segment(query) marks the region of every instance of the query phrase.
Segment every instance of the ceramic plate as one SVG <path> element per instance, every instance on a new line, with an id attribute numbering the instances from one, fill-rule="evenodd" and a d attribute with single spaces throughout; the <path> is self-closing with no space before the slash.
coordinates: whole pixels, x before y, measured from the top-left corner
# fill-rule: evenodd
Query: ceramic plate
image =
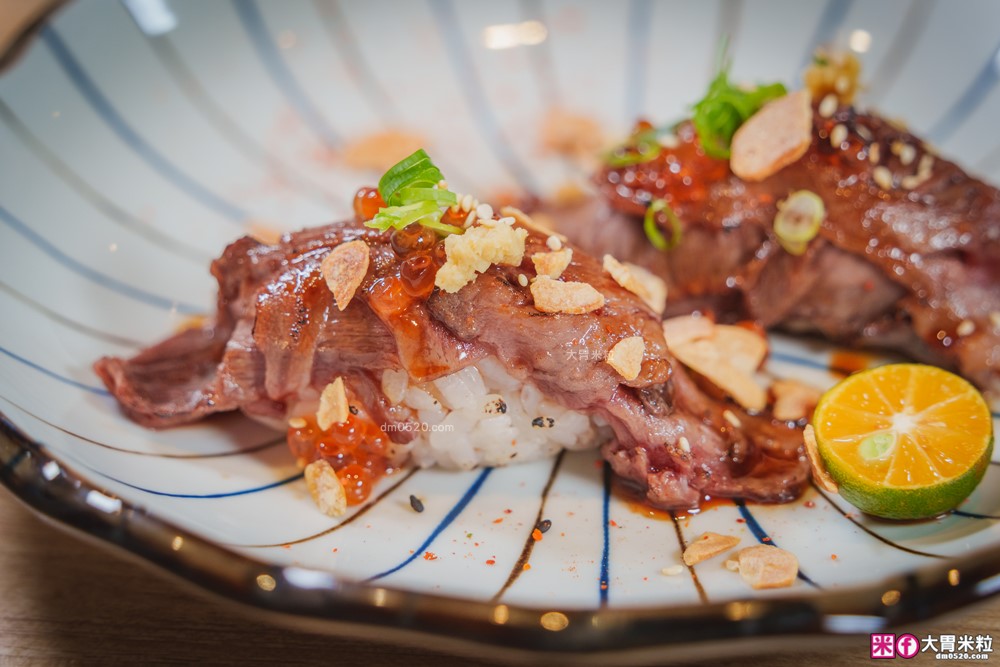
<path id="1" fill-rule="evenodd" d="M 404 472 L 382 481 L 370 502 L 336 521 L 317 513 L 280 435 L 233 415 L 163 432 L 149 432 L 124 419 L 89 367 L 100 355 L 127 355 L 213 308 L 215 284 L 206 267 L 225 244 L 255 225 L 293 229 L 346 215 L 354 188 L 378 178 L 348 157 L 360 142 L 388 129 L 413 135 L 432 150 L 455 189 L 488 198 L 502 192 L 548 193 L 581 175 L 579 168 L 541 149 L 541 126 L 554 110 L 584 118 L 611 136 L 625 132 L 638 114 L 662 121 L 679 117 L 708 82 L 721 36 L 728 34 L 736 78 L 795 80 L 816 45 L 830 41 L 856 50 L 872 84 L 867 98 L 985 176 L 1000 178 L 1000 148 L 992 142 L 1000 100 L 997 90 L 1000 7 L 994 3 L 710 2 L 302 2 L 72 2 L 46 26 L 18 64 L 0 77 L 0 471 L 5 484 L 35 508 L 230 598 L 336 629 L 473 644 L 511 651 L 545 651 L 623 661 L 670 651 L 733 651 L 747 637 L 865 633 L 937 614 L 992 594 L 1000 587 L 1000 467 L 994 462 L 977 491 L 957 512 L 927 523 L 883 523 L 861 515 L 837 497 L 811 489 L 798 501 L 781 507 L 723 503 L 688 516 L 651 513 L 617 493 L 595 452 L 496 470 Z M 780 546 L 798 555 L 802 573 L 790 589 L 755 593 L 716 559 L 666 577 L 686 542 L 707 529 Z M 838 379 L 839 351 L 776 337 L 768 371 L 826 387 Z M 552 521 L 540 542 L 531 537 L 537 522 Z M 422 497 L 425 511 L 411 509 L 410 494 Z"/>

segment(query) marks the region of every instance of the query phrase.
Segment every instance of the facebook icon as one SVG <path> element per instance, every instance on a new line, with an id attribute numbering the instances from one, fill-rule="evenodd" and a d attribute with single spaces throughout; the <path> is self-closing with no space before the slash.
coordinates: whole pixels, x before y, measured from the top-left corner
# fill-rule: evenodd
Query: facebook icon
<path id="1" fill-rule="evenodd" d="M 898 657 L 909 659 L 914 657 L 918 654 L 920 646 L 920 642 L 916 636 L 912 634 L 901 634 L 896 638 L 895 647 L 895 652 Z"/>

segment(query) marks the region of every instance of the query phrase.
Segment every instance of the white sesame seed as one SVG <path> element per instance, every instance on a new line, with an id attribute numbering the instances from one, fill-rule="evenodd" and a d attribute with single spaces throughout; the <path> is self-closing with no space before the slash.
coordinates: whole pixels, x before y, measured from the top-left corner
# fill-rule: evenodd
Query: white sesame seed
<path id="1" fill-rule="evenodd" d="M 888 168 L 883 166 L 878 166 L 873 169 L 872 174 L 873 179 L 880 188 L 884 190 L 889 190 L 893 188 L 893 179 L 892 174 Z"/>
<path id="2" fill-rule="evenodd" d="M 504 224 L 509 225 L 513 225 L 514 221 L 515 223 L 515 218 L 512 216 L 506 216 L 499 219 L 498 222 Z"/>
<path id="3" fill-rule="evenodd" d="M 872 164 L 878 164 L 880 157 L 880 145 L 876 143 L 869 145 L 869 159 Z"/>
<path id="4" fill-rule="evenodd" d="M 296 417 L 288 420 L 289 427 L 297 429 L 306 428 L 307 424 L 306 420 L 300 417 Z"/>
<path id="5" fill-rule="evenodd" d="M 1000 311 L 992 311 L 989 315 L 990 322 L 994 329 L 1000 330 Z"/>
<path id="6" fill-rule="evenodd" d="M 918 164 L 918 173 L 929 178 L 931 174 L 935 160 L 933 156 L 929 154 L 924 154 L 921 158 Z"/>
<path id="7" fill-rule="evenodd" d="M 462 197 L 461 202 L 461 209 L 467 212 L 473 209 L 474 207 L 473 205 L 474 199 L 471 194 L 467 194 Z"/>
<path id="8" fill-rule="evenodd" d="M 862 125 L 856 125 L 855 130 L 859 136 L 865 140 L 870 142 L 874 138 L 868 128 Z"/>
<path id="9" fill-rule="evenodd" d="M 896 140 L 890 144 L 890 152 L 894 155 L 899 156 L 901 152 L 904 145 L 905 145 L 902 141 Z"/>
<path id="10" fill-rule="evenodd" d="M 448 184 L 446 180 L 442 179 L 437 184 L 439 189 L 446 189 L 448 188 Z"/>
<path id="11" fill-rule="evenodd" d="M 907 175 L 901 179 L 901 187 L 908 190 L 912 190 L 922 184 L 927 178 L 918 174 L 916 175 Z"/>
<path id="12" fill-rule="evenodd" d="M 517 279 L 519 284 L 523 287 L 527 287 L 529 283 L 527 276 L 524 273 L 519 274 Z"/>
<path id="13" fill-rule="evenodd" d="M 467 216 L 463 224 L 463 228 L 467 228 L 471 226 L 475 222 L 476 216 L 476 211 L 470 211 Z"/>
<path id="14" fill-rule="evenodd" d="M 911 164 L 916 159 L 916 149 L 913 145 L 905 144 L 900 150 L 899 155 L 902 165 L 907 166 Z"/>
<path id="15" fill-rule="evenodd" d="M 684 566 L 680 564 L 675 564 L 671 566 L 666 567 L 661 570 L 662 574 L 669 576 L 675 576 L 681 574 L 684 570 Z"/>
<path id="16" fill-rule="evenodd" d="M 477 206 L 475 211 L 480 219 L 491 219 L 493 216 L 493 210 L 491 205 L 485 203 Z"/>
<path id="17" fill-rule="evenodd" d="M 547 239 L 546 244 L 551 250 L 556 251 L 560 250 L 562 247 L 562 243 L 558 236 L 550 235 Z"/>
<path id="18" fill-rule="evenodd" d="M 733 559 L 729 559 L 725 561 L 725 566 L 727 570 L 734 572 L 739 572 L 739 562 Z"/>
<path id="19" fill-rule="evenodd" d="M 839 148 L 848 138 L 848 130 L 846 126 L 842 124 L 837 124 L 831 129 L 830 138 L 831 145 L 835 148 Z"/>
<path id="20" fill-rule="evenodd" d="M 680 436 L 678 443 L 681 450 L 686 453 L 691 453 L 691 446 L 689 440 L 684 436 Z"/>
<path id="21" fill-rule="evenodd" d="M 964 319 L 958 326 L 956 329 L 956 334 L 960 337 L 965 337 L 971 335 L 975 331 L 976 327 L 975 323 L 969 319 Z"/>
<path id="22" fill-rule="evenodd" d="M 734 413 L 727 409 L 723 411 L 722 415 L 725 420 L 735 428 L 740 428 L 742 424 L 738 417 Z"/>
<path id="23" fill-rule="evenodd" d="M 668 149 L 674 149 L 678 148 L 680 144 L 679 140 L 677 136 L 672 134 L 668 134 L 660 137 L 659 140 L 660 145 Z"/>
<path id="24" fill-rule="evenodd" d="M 839 101 L 836 95 L 831 93 L 824 97 L 819 106 L 818 110 L 821 117 L 828 118 L 832 116 L 836 111 L 839 105 Z"/>

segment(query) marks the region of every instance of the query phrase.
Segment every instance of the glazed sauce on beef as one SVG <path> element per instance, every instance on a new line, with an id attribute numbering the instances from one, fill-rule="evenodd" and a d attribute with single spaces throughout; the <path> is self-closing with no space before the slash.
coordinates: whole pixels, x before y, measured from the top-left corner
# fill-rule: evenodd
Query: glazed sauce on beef
<path id="1" fill-rule="evenodd" d="M 642 517 L 659 521 L 685 520 L 697 514 L 722 507 L 734 506 L 734 499 L 707 495 L 702 497 L 697 506 L 683 510 L 667 510 L 653 506 L 645 497 L 644 491 L 625 480 L 615 477 L 612 482 L 612 494 L 623 502 L 630 512 Z"/>
<path id="2" fill-rule="evenodd" d="M 431 333 L 426 327 L 426 302 L 433 292 L 436 273 L 446 260 L 444 243 L 437 233 L 418 224 L 412 224 L 402 229 L 393 231 L 390 238 L 390 247 L 400 261 L 393 262 L 387 270 L 378 276 L 371 288 L 368 303 L 372 310 L 391 325 L 400 335 L 396 336 L 400 356 L 407 370 L 415 380 L 432 379 L 448 372 L 449 368 L 433 361 L 424 352 L 429 349 Z M 370 189 L 364 187 L 355 198 L 355 211 L 360 220 L 372 218 L 371 208 L 365 208 L 372 200 L 372 196 L 361 194 Z M 465 218 L 447 211 L 442 219 L 445 224 L 460 226 Z M 358 201 L 366 203 L 359 207 Z"/>
<path id="3" fill-rule="evenodd" d="M 393 268 L 377 278 L 371 289 L 370 306 L 380 315 L 392 321 L 405 335 L 407 350 L 400 353 L 414 361 L 411 371 L 414 377 L 431 377 L 446 372 L 446 368 L 428 362 L 421 353 L 426 344 L 426 332 L 417 314 L 433 291 L 436 272 L 444 261 L 443 245 L 436 232 L 415 224 L 393 232 L 390 238 L 390 246 L 401 261 L 392 263 Z M 393 470 L 386 451 L 390 439 L 379 425 L 357 406 L 352 406 L 348 419 L 325 430 L 320 429 L 314 418 L 305 418 L 304 425 L 290 427 L 287 432 L 287 441 L 292 452 L 303 465 L 321 459 L 326 460 L 334 469 L 345 490 L 348 505 L 356 505 L 365 501 L 377 481 Z M 356 194 L 353 205 L 358 221 L 372 219 L 385 204 L 376 188 L 361 188 Z"/>

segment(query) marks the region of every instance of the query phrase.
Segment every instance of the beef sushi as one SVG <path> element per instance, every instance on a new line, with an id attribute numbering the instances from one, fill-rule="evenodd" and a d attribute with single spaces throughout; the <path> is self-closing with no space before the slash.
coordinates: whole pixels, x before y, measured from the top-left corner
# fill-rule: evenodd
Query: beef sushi
<path id="1" fill-rule="evenodd" d="M 624 265 L 598 261 L 556 235 L 543 232 L 515 208 L 495 215 L 490 207 L 450 194 L 435 177 L 429 193 L 393 205 L 392 184 L 359 192 L 355 219 L 286 235 L 273 245 L 245 237 L 230 245 L 211 268 L 219 283 L 218 311 L 212 323 L 177 334 L 130 359 L 103 358 L 95 369 L 131 419 L 154 429 L 174 426 L 232 409 L 288 427 L 290 445 L 329 514 L 341 514 L 346 503 L 362 502 L 374 479 L 405 463 L 466 468 L 532 460 L 565 449 L 601 445 L 614 470 L 642 489 L 652 504 L 667 508 L 694 508 L 707 494 L 781 503 L 797 497 L 809 478 L 797 425 L 750 412 L 699 387 L 669 352 L 661 322 L 658 280 Z"/>
<path id="2" fill-rule="evenodd" d="M 966 173 L 900 124 L 855 107 L 834 90 L 798 91 L 787 95 L 771 86 L 748 90 L 727 85 L 724 72 L 690 119 L 663 133 L 641 123 L 630 141 L 609 156 L 595 179 L 600 194 L 580 207 L 556 211 L 556 228 L 594 254 L 611 253 L 640 264 L 665 280 L 669 288 L 667 315 L 709 310 L 722 321 L 752 319 L 765 327 L 818 335 L 845 345 L 887 348 L 957 371 L 985 389 L 1000 391 L 1000 190 Z M 705 105 L 723 105 L 725 97 L 759 94 L 771 100 L 741 124 L 732 137 L 707 137 L 722 120 L 707 114 Z M 724 106 L 713 109 L 717 117 L 731 120 Z"/>

